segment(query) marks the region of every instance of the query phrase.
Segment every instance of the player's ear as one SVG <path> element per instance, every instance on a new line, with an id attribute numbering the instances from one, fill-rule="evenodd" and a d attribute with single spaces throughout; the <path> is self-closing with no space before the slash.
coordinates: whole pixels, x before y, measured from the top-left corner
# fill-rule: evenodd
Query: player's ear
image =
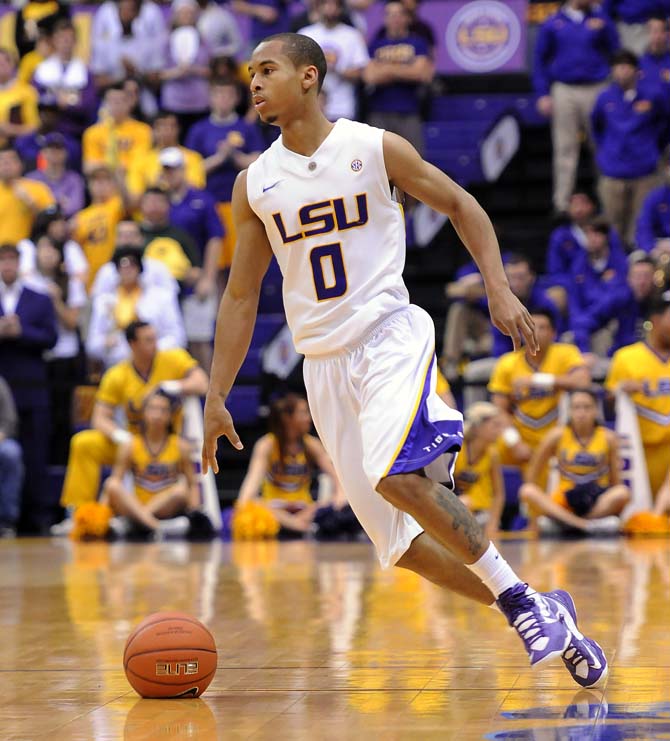
<path id="1" fill-rule="evenodd" d="M 310 89 L 318 87 L 318 71 L 315 65 L 308 65 L 303 68 L 302 86 L 304 93 L 308 93 Z"/>

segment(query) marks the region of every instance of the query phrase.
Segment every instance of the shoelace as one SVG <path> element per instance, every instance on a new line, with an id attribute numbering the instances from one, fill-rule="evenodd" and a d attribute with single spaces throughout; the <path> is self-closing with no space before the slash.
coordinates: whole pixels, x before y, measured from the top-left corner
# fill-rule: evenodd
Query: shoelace
<path id="1" fill-rule="evenodd" d="M 516 616 L 513 620 L 508 617 L 508 623 L 515 628 L 525 643 L 529 643 L 532 639 L 534 643 L 536 639 L 546 637 L 543 627 L 543 623 L 538 618 L 534 611 L 537 609 L 534 597 L 526 594 L 525 589 L 522 593 L 519 589 L 518 593 L 513 593 L 501 600 L 501 605 L 506 613 L 516 614 Z"/>
<path id="2" fill-rule="evenodd" d="M 578 669 L 581 662 L 586 662 L 587 673 L 584 677 L 588 676 L 588 671 L 589 665 L 587 656 L 580 652 L 577 646 L 571 643 L 564 652 L 562 656 L 566 663 L 571 664 L 576 674 L 580 674 Z"/>

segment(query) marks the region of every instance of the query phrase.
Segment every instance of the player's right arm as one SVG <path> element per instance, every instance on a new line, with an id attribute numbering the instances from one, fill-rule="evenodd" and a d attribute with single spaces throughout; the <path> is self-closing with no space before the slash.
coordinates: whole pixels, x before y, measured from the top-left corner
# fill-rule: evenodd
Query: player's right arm
<path id="1" fill-rule="evenodd" d="M 541 473 L 545 468 L 552 456 L 556 454 L 559 441 L 564 429 L 563 427 L 556 427 L 547 434 L 533 454 L 530 460 L 524 479 L 526 483 L 538 484 Z"/>
<path id="2" fill-rule="evenodd" d="M 237 450 L 243 447 L 234 427 L 232 418 L 225 405 L 226 401 L 249 347 L 255 323 L 262 280 L 270 263 L 272 252 L 263 224 L 250 207 L 247 195 L 247 172 L 243 171 L 237 176 L 232 195 L 232 211 L 237 234 L 237 243 L 228 284 L 220 304 L 217 320 L 213 360 L 204 413 L 204 438 L 202 454 L 203 472 L 207 472 L 210 466 L 218 473 L 216 457 L 217 439 L 224 434 Z"/>

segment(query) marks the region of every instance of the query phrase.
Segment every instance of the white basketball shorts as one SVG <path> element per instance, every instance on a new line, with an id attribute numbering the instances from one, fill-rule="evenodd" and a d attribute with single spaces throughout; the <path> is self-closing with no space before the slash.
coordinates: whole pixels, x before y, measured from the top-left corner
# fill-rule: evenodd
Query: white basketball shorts
<path id="1" fill-rule="evenodd" d="M 395 564 L 423 529 L 411 516 L 392 506 L 375 489 L 380 480 L 386 476 L 425 469 L 428 476 L 435 481 L 450 481 L 456 454 L 463 441 L 462 415 L 444 403 L 436 394 L 435 330 L 431 317 L 419 307 L 410 305 L 393 313 L 374 326 L 357 345 L 332 354 L 306 357 L 304 368 L 305 383 L 315 427 L 331 459 L 352 508 L 363 527 L 374 543 L 382 567 L 387 568 Z"/>

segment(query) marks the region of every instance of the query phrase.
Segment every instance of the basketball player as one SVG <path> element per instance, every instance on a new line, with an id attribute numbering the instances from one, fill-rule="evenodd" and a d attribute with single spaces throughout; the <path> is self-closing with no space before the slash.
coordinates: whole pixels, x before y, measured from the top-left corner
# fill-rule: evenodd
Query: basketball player
<path id="1" fill-rule="evenodd" d="M 448 215 L 479 266 L 488 294 L 492 321 L 520 347 L 522 336 L 534 353 L 537 343 L 531 317 L 508 288 L 493 227 L 478 203 L 436 168 L 422 160 L 412 146 L 397 135 L 344 119 L 331 124 L 320 111 L 317 96 L 328 67 L 320 46 L 306 36 L 282 33 L 264 40 L 255 50 L 250 63 L 252 102 L 263 121 L 280 126 L 283 135 L 236 179 L 232 204 L 239 239 L 229 282 L 220 306 L 210 386 L 206 401 L 203 467 L 217 469 L 216 440 L 224 434 L 237 449 L 243 447 L 224 403 L 248 349 L 254 325 L 261 282 L 274 251 L 282 271 L 284 302 L 296 349 L 305 355 L 304 376 L 315 425 L 355 513 L 375 545 L 382 567 L 396 565 L 415 571 L 430 580 L 489 606 L 496 603 L 523 640 L 533 666 L 562 657 L 573 678 L 585 688 L 603 683 L 608 667 L 600 646 L 577 631 L 573 601 L 566 592 L 537 593 L 519 579 L 450 488 L 454 459 L 463 441 L 462 416 L 439 399 L 435 392 L 434 325 L 426 312 L 411 304 L 402 277 L 405 243 L 402 211 L 393 199 L 390 184 Z"/>

